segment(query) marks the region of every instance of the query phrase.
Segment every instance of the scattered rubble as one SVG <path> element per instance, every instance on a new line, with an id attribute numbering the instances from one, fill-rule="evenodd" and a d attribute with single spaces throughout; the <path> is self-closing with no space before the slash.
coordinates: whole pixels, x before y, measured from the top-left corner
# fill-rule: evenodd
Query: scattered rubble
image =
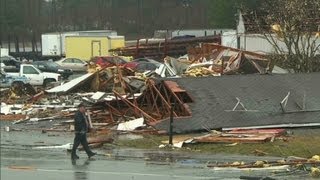
<path id="1" fill-rule="evenodd" d="M 207 143 L 230 143 L 226 145 L 229 146 L 234 146 L 240 143 L 261 143 L 272 142 L 276 139 L 284 139 L 286 132 L 284 129 L 253 129 L 251 130 L 235 130 L 222 132 L 214 130 L 210 131 L 212 132 L 205 135 L 203 135 L 194 137 L 186 136 L 178 137 L 174 137 L 173 142 L 173 146 L 179 148 L 183 147 L 184 144 Z M 255 149 L 254 154 L 261 156 L 262 155 L 266 155 L 267 153 L 260 150 L 256 150 Z M 162 143 L 168 144 L 168 140 Z"/>
<path id="2" fill-rule="evenodd" d="M 249 171 L 247 170 L 253 171 L 260 170 L 265 171 L 272 170 L 273 172 L 278 171 L 285 171 L 283 172 L 293 171 L 297 169 L 305 170 L 309 172 L 312 177 L 319 177 L 319 169 L 320 163 L 319 159 L 315 159 L 314 157 L 318 157 L 320 156 L 316 155 L 309 159 L 301 158 L 290 158 L 274 161 L 261 161 L 261 160 L 254 162 L 240 162 L 214 163 L 210 163 L 206 166 L 212 169 L 217 171 L 218 170 L 233 171 L 231 170 Z"/>

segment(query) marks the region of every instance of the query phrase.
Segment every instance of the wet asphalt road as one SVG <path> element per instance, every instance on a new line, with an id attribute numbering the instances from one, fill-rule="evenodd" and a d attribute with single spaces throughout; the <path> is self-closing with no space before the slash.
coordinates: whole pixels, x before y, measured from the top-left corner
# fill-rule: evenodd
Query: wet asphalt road
<path id="1" fill-rule="evenodd" d="M 122 148 L 110 145 L 94 150 L 99 154 L 92 159 L 88 159 L 83 151 L 78 152 L 80 159 L 73 164 L 70 158 L 70 153 L 65 149 L 34 149 L 40 146 L 53 146 L 66 144 L 72 142 L 73 137 L 73 133 L 49 133 L 43 134 L 37 131 L 17 132 L 18 131 L 5 132 L 1 126 L 1 180 L 18 180 L 22 179 L 43 180 L 41 179 L 63 180 L 78 179 L 83 180 L 87 179 L 94 180 L 104 179 L 129 180 L 137 179 L 146 180 L 166 180 L 173 179 L 177 180 L 208 179 L 239 179 L 240 176 L 261 177 L 272 177 L 275 179 L 305 179 L 309 177 L 307 174 L 292 174 L 284 172 L 275 173 L 268 171 L 260 171 L 256 172 L 248 171 L 233 171 L 227 170 L 221 171 L 217 171 L 207 167 L 207 162 L 230 162 L 243 160 L 251 162 L 257 160 L 257 157 L 241 156 L 197 154 L 175 151 L 169 152 L 157 150 L 142 150 Z M 279 158 L 263 157 L 264 160 L 275 160 Z"/>
<path id="2" fill-rule="evenodd" d="M 212 179 L 212 172 L 208 169 L 202 167 L 193 160 L 187 160 L 179 162 L 169 162 L 173 157 L 166 153 L 158 152 L 150 152 L 126 149 L 113 149 L 95 150 L 100 154 L 92 159 L 87 158 L 84 152 L 78 152 L 80 159 L 73 164 L 70 159 L 70 155 L 65 149 L 34 149 L 35 147 L 49 145 L 53 146 L 55 145 L 68 143 L 72 138 L 72 134 L 65 133 L 58 136 L 47 136 L 37 132 L 30 132 L 26 133 L 16 132 L 2 132 L 1 137 L 1 179 L 15 180 L 16 179 L 31 179 L 35 180 L 39 179 L 107 179 L 189 179 Z M 31 137 L 28 141 L 24 141 L 26 136 Z"/>

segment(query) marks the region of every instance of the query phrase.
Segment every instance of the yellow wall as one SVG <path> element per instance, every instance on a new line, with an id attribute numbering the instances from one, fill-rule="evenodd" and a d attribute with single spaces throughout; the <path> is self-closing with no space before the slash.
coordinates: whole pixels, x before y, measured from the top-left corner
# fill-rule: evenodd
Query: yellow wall
<path id="1" fill-rule="evenodd" d="M 100 56 L 112 55 L 108 51 L 108 50 L 113 48 L 124 47 L 125 43 L 124 37 L 123 36 L 111 37 L 94 37 L 84 36 L 86 37 L 80 36 L 69 36 L 65 38 L 65 45 L 66 57 L 68 58 L 70 57 L 77 58 L 85 60 L 89 60 L 92 56 L 93 52 L 92 42 L 100 42 L 100 47 L 101 51 L 100 52 Z M 94 44 L 94 48 L 96 48 L 98 44 Z"/>
<path id="2" fill-rule="evenodd" d="M 113 37 L 109 38 L 110 42 L 110 49 L 119 48 L 119 47 L 123 47 L 125 46 L 125 42 L 124 38 L 118 37 L 120 38 L 116 37 L 118 38 L 111 38 Z"/>
<path id="3" fill-rule="evenodd" d="M 108 38 L 106 37 L 81 37 L 77 36 L 77 37 L 70 36 L 65 38 L 65 43 L 66 57 L 69 58 L 74 57 L 72 58 L 77 58 L 85 60 L 90 60 L 90 59 L 92 55 L 92 41 L 100 42 L 100 54 L 101 56 L 106 55 L 108 55 L 108 51 L 109 47 Z"/>

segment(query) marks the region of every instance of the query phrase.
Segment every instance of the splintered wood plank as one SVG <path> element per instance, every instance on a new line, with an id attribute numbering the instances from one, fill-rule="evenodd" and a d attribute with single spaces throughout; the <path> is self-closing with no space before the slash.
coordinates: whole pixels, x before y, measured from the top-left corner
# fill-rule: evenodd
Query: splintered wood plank
<path id="1" fill-rule="evenodd" d="M 231 135 L 226 135 L 222 136 L 209 136 L 197 137 L 195 138 L 195 142 L 206 143 L 233 143 L 237 142 L 242 143 L 261 143 L 270 141 L 274 136 L 272 135 L 243 135 L 239 136 Z"/>
<path id="2" fill-rule="evenodd" d="M 7 115 L 0 115 L 0 120 L 3 121 L 12 121 L 24 119 L 26 118 L 26 115 L 18 114 L 9 114 Z"/>
<path id="3" fill-rule="evenodd" d="M 247 130 L 233 130 L 228 132 L 228 133 L 237 134 L 271 134 L 277 136 L 279 136 L 285 134 L 286 130 L 284 129 L 249 129 Z"/>
<path id="4" fill-rule="evenodd" d="M 180 87 L 176 82 L 172 81 L 164 81 L 164 83 L 171 91 L 175 93 L 178 92 L 185 92 L 187 91 L 181 88 Z"/>

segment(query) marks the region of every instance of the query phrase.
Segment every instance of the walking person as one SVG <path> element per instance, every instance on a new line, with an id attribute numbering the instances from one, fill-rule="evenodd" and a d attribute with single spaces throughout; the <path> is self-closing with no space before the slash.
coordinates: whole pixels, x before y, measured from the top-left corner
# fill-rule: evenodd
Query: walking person
<path id="1" fill-rule="evenodd" d="M 89 123 L 87 118 L 85 114 L 86 110 L 84 104 L 80 103 L 78 107 L 78 111 L 75 113 L 74 122 L 75 132 L 75 136 L 72 150 L 71 157 L 72 160 L 79 159 L 79 155 L 78 157 L 76 153 L 77 148 L 79 145 L 80 144 L 82 145 L 89 158 L 95 155 L 96 155 L 96 153 L 91 151 L 88 145 L 87 138 L 87 133 L 90 127 L 89 128 Z"/>

